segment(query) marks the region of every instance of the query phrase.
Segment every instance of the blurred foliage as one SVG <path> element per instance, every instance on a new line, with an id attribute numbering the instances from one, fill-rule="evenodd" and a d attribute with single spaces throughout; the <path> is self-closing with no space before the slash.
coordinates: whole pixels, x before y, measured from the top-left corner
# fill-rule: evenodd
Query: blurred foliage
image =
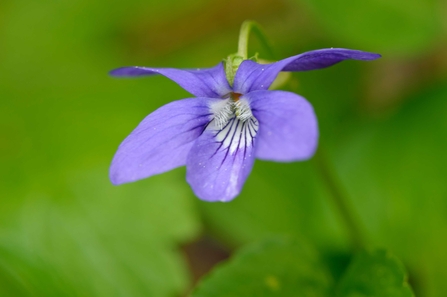
<path id="1" fill-rule="evenodd" d="M 443 16 L 440 12 L 442 8 L 442 0 L 395 0 L 391 1 L 373 0 L 357 1 L 353 0 L 341 1 L 317 0 L 304 0 L 314 13 L 316 18 L 321 22 L 322 27 L 330 34 L 349 44 L 349 47 L 365 49 L 374 49 L 378 52 L 385 52 L 395 55 L 407 55 L 419 53 L 430 48 L 442 33 L 441 22 Z"/>
<path id="2" fill-rule="evenodd" d="M 135 183 L 114 188 L 108 181 L 107 167 L 119 143 L 149 112 L 170 101 L 190 96 L 173 83 L 161 77 L 132 80 L 116 80 L 107 76 L 108 70 L 125 65 L 145 65 L 175 67 L 209 67 L 236 50 L 238 29 L 243 20 L 251 18 L 261 23 L 274 43 L 279 58 L 320 47 L 348 47 L 382 53 L 383 59 L 370 63 L 349 61 L 325 70 L 294 74 L 288 88 L 308 98 L 318 113 L 322 144 L 326 149 L 372 244 L 387 247 L 402 259 L 410 273 L 410 279 L 418 296 L 443 296 L 447 290 L 446 271 L 447 189 L 445 185 L 447 162 L 447 109 L 446 6 L 443 0 L 341 1 L 306 0 L 218 1 L 138 1 L 73 0 L 66 2 L 21 0 L 0 1 L 0 296 L 180 296 L 192 286 L 191 273 L 179 246 L 196 239 L 204 232 L 229 249 L 274 235 L 285 234 L 313 243 L 333 275 L 343 275 L 346 263 L 333 264 L 350 253 L 346 232 L 313 161 L 284 164 L 257 161 L 241 196 L 229 204 L 211 204 L 196 200 L 184 179 L 184 168 Z M 305 265 L 297 256 L 273 250 L 283 260 Z M 253 51 L 263 51 L 253 38 Z"/>
<path id="3" fill-rule="evenodd" d="M 437 282 L 441 293 L 447 290 L 446 284 L 440 281 L 439 275 L 444 269 L 447 259 L 441 250 L 447 245 L 445 236 L 439 236 L 447 231 L 447 190 L 444 179 L 447 173 L 447 161 L 443 154 L 447 146 L 447 142 L 444 136 L 447 131 L 447 103 L 445 99 L 447 95 L 447 85 L 429 89 L 413 96 L 399 113 L 381 123 L 356 121 L 355 128 L 352 124 L 344 130 L 349 131 L 333 151 L 338 151 L 337 167 L 345 182 L 349 180 L 349 190 L 353 197 L 362 197 L 354 202 L 375 243 L 387 246 L 404 258 L 420 279 L 429 283 Z M 343 161 L 350 158 L 349 164 Z"/>

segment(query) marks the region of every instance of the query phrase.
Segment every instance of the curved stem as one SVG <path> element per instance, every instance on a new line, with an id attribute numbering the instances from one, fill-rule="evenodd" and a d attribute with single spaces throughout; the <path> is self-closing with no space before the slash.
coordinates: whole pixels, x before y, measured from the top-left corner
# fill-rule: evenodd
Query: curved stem
<path id="1" fill-rule="evenodd" d="M 332 199 L 342 218 L 351 238 L 352 244 L 355 249 L 361 249 L 366 247 L 366 243 L 359 220 L 353 211 L 348 201 L 347 196 L 336 175 L 333 171 L 321 149 L 319 149 L 315 155 L 315 159 L 318 168 L 327 187 L 330 192 Z"/>
<path id="2" fill-rule="evenodd" d="M 238 50 L 237 54 L 244 59 L 248 59 L 248 42 L 250 33 L 253 32 L 258 38 L 262 45 L 268 53 L 269 57 L 274 59 L 274 54 L 271 46 L 262 29 L 260 25 L 254 21 L 248 20 L 243 22 L 241 26 L 238 43 Z"/>

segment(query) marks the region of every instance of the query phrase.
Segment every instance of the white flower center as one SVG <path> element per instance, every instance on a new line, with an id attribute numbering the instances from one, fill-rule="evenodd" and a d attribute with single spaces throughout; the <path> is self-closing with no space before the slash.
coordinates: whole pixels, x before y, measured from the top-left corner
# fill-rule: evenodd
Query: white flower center
<path id="1" fill-rule="evenodd" d="M 211 105 L 212 119 L 207 128 L 208 129 L 216 132 L 215 137 L 216 141 L 221 143 L 221 149 L 229 149 L 230 153 L 232 154 L 241 148 L 244 148 L 252 146 L 259 127 L 259 123 L 252 113 L 249 102 L 245 98 L 240 98 L 240 94 L 232 93 L 230 98 L 218 102 Z"/>

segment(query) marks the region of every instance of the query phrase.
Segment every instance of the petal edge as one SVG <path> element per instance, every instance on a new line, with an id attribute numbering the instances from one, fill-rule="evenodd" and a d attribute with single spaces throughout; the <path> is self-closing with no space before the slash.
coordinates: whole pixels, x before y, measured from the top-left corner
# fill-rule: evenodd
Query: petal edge
<path id="1" fill-rule="evenodd" d="M 135 66 L 123 67 L 112 70 L 109 74 L 116 77 L 130 77 L 147 76 L 160 74 L 170 79 L 195 96 L 200 97 L 220 98 L 229 93 L 231 89 L 226 78 L 223 63 L 219 63 L 217 66 L 210 68 L 193 70 L 169 68 L 154 68 Z"/>

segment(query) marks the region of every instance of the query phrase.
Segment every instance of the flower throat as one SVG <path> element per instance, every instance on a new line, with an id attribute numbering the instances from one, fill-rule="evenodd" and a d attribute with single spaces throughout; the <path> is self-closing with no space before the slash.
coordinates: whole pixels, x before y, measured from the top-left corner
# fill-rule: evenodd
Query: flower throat
<path id="1" fill-rule="evenodd" d="M 247 100 L 243 98 L 241 98 L 242 94 L 232 92 L 224 97 L 228 99 L 226 99 L 212 107 L 214 115 L 214 122 L 218 129 L 222 129 L 230 120 L 235 117 L 242 122 L 246 122 L 248 120 L 253 117 L 253 115 L 249 104 Z"/>

